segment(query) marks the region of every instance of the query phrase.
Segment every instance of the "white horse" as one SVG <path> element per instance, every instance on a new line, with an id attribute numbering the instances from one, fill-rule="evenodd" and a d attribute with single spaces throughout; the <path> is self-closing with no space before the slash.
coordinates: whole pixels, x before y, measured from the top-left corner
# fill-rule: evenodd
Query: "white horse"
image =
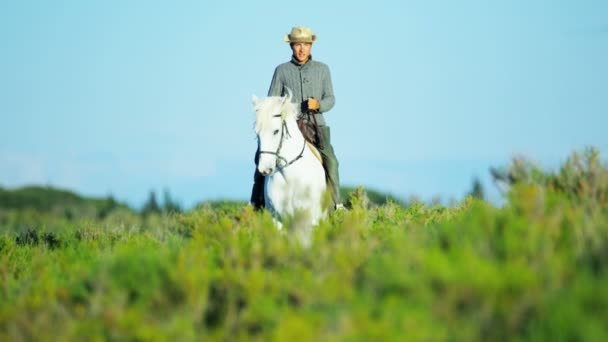
<path id="1" fill-rule="evenodd" d="M 326 215 L 322 202 L 326 187 L 326 182 L 324 169 L 321 163 L 305 140 L 297 124 L 298 111 L 296 105 L 291 102 L 292 95 L 290 90 L 287 97 L 272 96 L 262 99 L 253 96 L 253 104 L 256 115 L 255 130 L 259 141 L 260 155 L 258 166 L 259 172 L 265 176 L 265 206 L 279 221 L 277 226 L 282 227 L 281 220 L 287 216 L 304 215 L 303 219 L 307 230 L 317 224 L 320 219 Z"/>

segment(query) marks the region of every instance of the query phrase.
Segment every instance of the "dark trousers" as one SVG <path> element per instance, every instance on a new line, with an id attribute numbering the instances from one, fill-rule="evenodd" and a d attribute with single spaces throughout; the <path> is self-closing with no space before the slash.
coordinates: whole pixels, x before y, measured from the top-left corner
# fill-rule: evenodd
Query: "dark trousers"
<path id="1" fill-rule="evenodd" d="M 325 171 L 327 184 L 331 193 L 332 198 L 334 205 L 341 203 L 339 188 L 340 184 L 339 179 L 339 174 L 338 170 L 339 164 L 330 141 L 331 135 L 329 126 L 319 126 L 319 131 L 322 136 L 320 146 L 317 146 L 322 157 L 324 167 Z M 264 199 L 264 176 L 258 171 L 257 166 L 260 154 L 259 145 L 255 155 L 255 161 L 256 167 L 254 175 L 254 183 L 250 201 L 256 209 L 263 208 L 265 204 Z"/>

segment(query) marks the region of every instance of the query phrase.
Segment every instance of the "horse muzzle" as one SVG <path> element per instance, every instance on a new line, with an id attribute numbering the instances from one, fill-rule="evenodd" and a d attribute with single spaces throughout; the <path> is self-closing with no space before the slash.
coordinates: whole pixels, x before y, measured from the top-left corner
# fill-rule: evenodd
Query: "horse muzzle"
<path id="1" fill-rule="evenodd" d="M 264 176 L 268 176 L 273 174 L 275 170 L 275 167 L 270 167 L 266 166 L 266 167 L 260 165 L 259 167 L 258 165 L 258 171 Z"/>

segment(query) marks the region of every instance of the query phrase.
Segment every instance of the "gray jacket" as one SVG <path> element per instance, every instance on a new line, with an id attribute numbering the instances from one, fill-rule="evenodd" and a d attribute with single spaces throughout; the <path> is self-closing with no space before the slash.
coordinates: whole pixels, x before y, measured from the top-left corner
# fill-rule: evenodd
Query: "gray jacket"
<path id="1" fill-rule="evenodd" d="M 300 114 L 305 110 L 303 104 L 309 97 L 313 97 L 320 101 L 320 106 L 319 113 L 315 115 L 318 125 L 324 125 L 326 124 L 322 114 L 332 109 L 335 103 L 335 101 L 329 68 L 326 64 L 312 60 L 312 55 L 307 63 L 301 65 L 292 57 L 292 61 L 281 64 L 276 67 L 269 90 L 268 96 L 283 96 L 289 93 L 286 88 L 290 88 L 293 93 L 292 102 L 300 104 Z"/>

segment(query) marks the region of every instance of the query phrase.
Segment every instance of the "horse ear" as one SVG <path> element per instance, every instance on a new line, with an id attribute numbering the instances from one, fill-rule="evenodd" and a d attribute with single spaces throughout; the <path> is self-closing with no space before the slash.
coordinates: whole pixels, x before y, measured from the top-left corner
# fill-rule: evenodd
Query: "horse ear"
<path id="1" fill-rule="evenodd" d="M 288 87 L 287 88 L 288 93 L 289 97 L 290 102 L 293 96 L 293 93 L 291 89 Z"/>
<path id="2" fill-rule="evenodd" d="M 293 96 L 292 90 L 288 87 L 286 87 L 286 88 L 288 95 L 284 96 L 283 101 L 283 103 L 290 102 Z"/>
<path id="3" fill-rule="evenodd" d="M 259 101 L 258 97 L 256 95 L 252 95 L 252 102 L 254 106 L 255 107 Z"/>

